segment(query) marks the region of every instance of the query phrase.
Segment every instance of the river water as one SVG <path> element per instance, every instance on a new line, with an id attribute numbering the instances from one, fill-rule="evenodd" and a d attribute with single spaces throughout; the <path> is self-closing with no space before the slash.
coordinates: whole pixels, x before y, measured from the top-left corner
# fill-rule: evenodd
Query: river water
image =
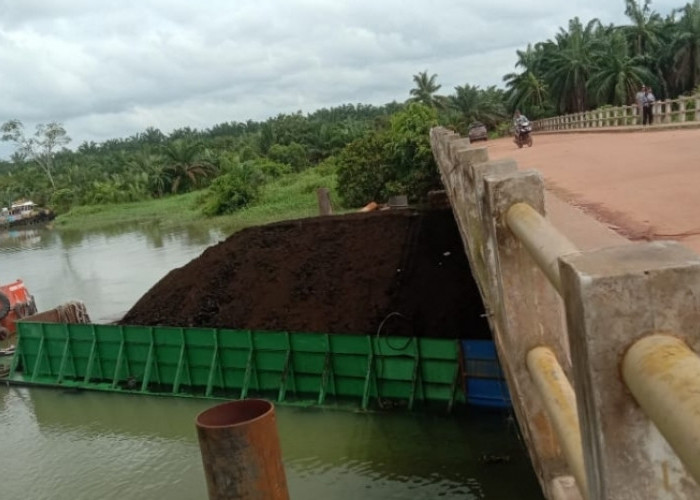
<path id="1" fill-rule="evenodd" d="M 193 420 L 198 413 L 214 404 L 210 401 L 0 386 L 0 498 L 4 500 L 153 499 L 183 500 L 206 499 L 206 489 Z M 449 417 L 406 414 L 370 414 L 280 406 L 276 407 L 283 456 L 292 500 L 358 499 L 537 499 L 542 497 L 522 443 L 518 439 L 515 422 L 509 412 L 477 412 Z M 45 229 L 0 233 L 0 283 L 22 278 L 42 310 L 76 298 L 85 302 L 93 322 L 110 322 L 122 316 L 149 288 L 172 269 L 184 265 L 210 245 L 226 238 L 221 232 L 190 227 L 165 232 L 153 225 L 116 228 L 100 232 L 64 231 Z"/>

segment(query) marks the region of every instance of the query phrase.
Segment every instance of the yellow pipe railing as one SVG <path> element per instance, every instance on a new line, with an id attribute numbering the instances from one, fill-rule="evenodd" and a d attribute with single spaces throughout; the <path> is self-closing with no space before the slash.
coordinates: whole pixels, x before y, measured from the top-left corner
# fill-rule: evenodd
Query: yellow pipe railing
<path id="1" fill-rule="evenodd" d="M 629 348 L 622 361 L 623 380 L 644 412 L 653 422 L 669 443 L 694 479 L 700 484 L 700 358 L 683 340 L 668 334 L 655 333 L 640 339 Z"/>
<path id="2" fill-rule="evenodd" d="M 569 381 L 551 349 L 541 346 L 530 350 L 527 355 L 527 366 L 532 379 L 543 401 L 548 416 L 557 434 L 562 449 L 583 498 L 587 498 L 587 485 L 580 429 L 575 394 Z"/>
<path id="3" fill-rule="evenodd" d="M 506 221 L 509 228 L 523 244 L 549 280 L 560 295 L 562 294 L 558 260 L 560 256 L 578 252 L 578 248 L 532 207 L 526 203 L 516 203 L 509 208 L 506 214 Z"/>

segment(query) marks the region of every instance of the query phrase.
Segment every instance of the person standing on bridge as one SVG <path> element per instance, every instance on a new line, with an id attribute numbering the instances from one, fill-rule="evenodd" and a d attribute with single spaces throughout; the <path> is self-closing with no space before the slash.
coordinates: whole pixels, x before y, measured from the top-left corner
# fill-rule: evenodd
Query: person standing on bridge
<path id="1" fill-rule="evenodd" d="M 652 124 L 653 120 L 653 103 L 655 102 L 655 98 L 650 88 L 649 88 L 642 84 L 641 90 L 634 96 L 639 109 L 639 114 L 642 118 L 642 125 Z"/>
<path id="2" fill-rule="evenodd" d="M 643 125 L 652 125 L 653 121 L 653 105 L 655 101 L 655 96 L 654 96 L 650 87 L 646 87 L 645 89 L 643 107 Z"/>

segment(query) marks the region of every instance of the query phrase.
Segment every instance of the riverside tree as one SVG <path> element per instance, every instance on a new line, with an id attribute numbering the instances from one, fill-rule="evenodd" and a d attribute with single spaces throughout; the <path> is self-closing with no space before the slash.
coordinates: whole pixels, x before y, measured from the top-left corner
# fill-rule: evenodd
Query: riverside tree
<path id="1" fill-rule="evenodd" d="M 34 161 L 46 174 L 54 191 L 56 187 L 52 174 L 55 154 L 59 148 L 68 144 L 71 140 L 61 123 L 53 122 L 37 125 L 33 137 L 25 136 L 24 127 L 21 121 L 16 119 L 5 122 L 0 128 L 2 135 L 1 140 L 14 143 L 16 148 L 16 158 Z"/>

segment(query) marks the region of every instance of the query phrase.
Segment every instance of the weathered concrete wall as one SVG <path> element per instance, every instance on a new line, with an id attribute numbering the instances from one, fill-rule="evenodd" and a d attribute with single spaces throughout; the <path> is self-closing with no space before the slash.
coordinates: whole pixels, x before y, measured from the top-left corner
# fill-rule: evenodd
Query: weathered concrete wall
<path id="1" fill-rule="evenodd" d="M 544 213 L 544 192 L 542 180 L 536 172 L 519 172 L 513 160 L 488 161 L 487 148 L 471 148 L 468 140 L 444 129 L 433 129 L 430 140 L 463 238 L 473 274 L 479 286 L 513 400 L 513 406 L 530 453 L 534 468 L 548 497 L 555 498 L 555 490 L 565 492 L 565 498 L 578 498 L 577 491 L 573 485 L 557 438 L 527 370 L 526 353 L 539 345 L 551 345 L 564 362 L 565 370 L 569 370 L 568 349 L 563 322 L 562 303 L 549 283 L 517 239 L 505 228 L 504 211 L 514 202 L 525 201 Z"/>
<path id="2" fill-rule="evenodd" d="M 536 171 L 518 171 L 513 160 L 489 161 L 486 148 L 473 148 L 467 140 L 443 127 L 431 130 L 431 143 L 485 307 L 513 400 L 513 407 L 546 498 L 588 498 L 601 499 L 700 498 L 698 482 L 700 466 L 687 466 L 700 457 L 700 409 L 700 381 L 681 376 L 671 380 L 668 352 L 646 354 L 656 363 L 635 361 L 636 391 L 649 385 L 678 388 L 678 394 L 663 394 L 668 413 L 681 406 L 686 413 L 668 425 L 665 410 L 653 407 L 659 392 L 647 394 L 643 411 L 621 377 L 623 359 L 637 340 L 661 332 L 684 341 L 685 365 L 674 364 L 675 374 L 700 373 L 700 289 L 700 257 L 674 243 L 625 244 L 609 248 L 577 251 L 577 247 L 559 236 L 548 241 L 546 229 L 533 243 L 513 233 L 513 205 L 525 203 L 533 217 L 547 224 L 537 213 L 545 216 L 543 180 Z M 526 363 L 529 354 L 542 351 L 539 346 L 547 347 L 550 359 L 562 371 L 545 373 L 537 386 Z M 569 399 L 540 391 L 547 376 L 557 378 Z M 554 426 L 552 404 L 559 405 L 569 421 Z M 554 288 L 531 255 L 547 266 Z M 686 458 L 684 466 L 669 442 Z M 569 431 L 577 435 L 572 447 Z M 558 254 L 546 245 L 559 247 Z"/>

